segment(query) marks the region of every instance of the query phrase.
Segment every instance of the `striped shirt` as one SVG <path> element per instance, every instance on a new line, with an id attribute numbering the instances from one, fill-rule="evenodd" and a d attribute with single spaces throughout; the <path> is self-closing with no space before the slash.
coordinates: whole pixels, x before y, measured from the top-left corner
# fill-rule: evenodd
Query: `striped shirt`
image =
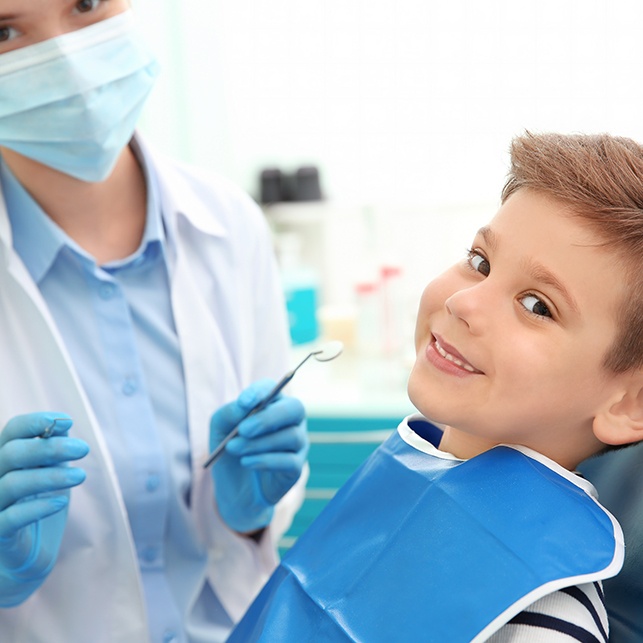
<path id="1" fill-rule="evenodd" d="M 608 621 L 603 592 L 601 583 L 593 582 L 563 589 L 552 593 L 538 600 L 511 620 L 495 634 L 488 639 L 488 643 L 608 643 Z"/>

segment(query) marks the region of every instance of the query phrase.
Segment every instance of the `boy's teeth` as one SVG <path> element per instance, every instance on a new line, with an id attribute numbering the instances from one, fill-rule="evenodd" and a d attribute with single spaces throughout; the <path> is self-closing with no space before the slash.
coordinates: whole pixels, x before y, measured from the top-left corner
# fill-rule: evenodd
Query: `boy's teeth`
<path id="1" fill-rule="evenodd" d="M 442 357 L 452 362 L 470 372 L 475 372 L 474 368 L 468 364 L 463 362 L 444 350 L 439 343 L 435 340 L 435 345 L 438 352 Z"/>

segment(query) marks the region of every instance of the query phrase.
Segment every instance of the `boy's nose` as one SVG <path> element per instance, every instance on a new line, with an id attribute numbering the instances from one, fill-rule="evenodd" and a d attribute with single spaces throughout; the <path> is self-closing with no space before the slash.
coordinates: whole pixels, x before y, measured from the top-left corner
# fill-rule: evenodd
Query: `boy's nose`
<path id="1" fill-rule="evenodd" d="M 486 325 L 489 312 L 493 305 L 481 290 L 478 285 L 456 291 L 447 298 L 445 302 L 445 306 L 449 314 L 465 323 L 469 328 L 470 332 L 477 335 L 483 331 Z"/>

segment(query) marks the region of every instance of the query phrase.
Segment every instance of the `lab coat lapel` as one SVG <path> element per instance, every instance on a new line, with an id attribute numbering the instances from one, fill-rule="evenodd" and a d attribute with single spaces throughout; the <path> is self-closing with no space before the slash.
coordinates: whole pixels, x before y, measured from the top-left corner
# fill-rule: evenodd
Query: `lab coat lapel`
<path id="1" fill-rule="evenodd" d="M 204 291 L 199 288 L 211 276 L 207 273 L 216 271 L 215 265 L 209 265 L 205 274 L 196 255 L 194 239 L 189 239 L 198 227 L 198 234 L 216 235 L 221 232 L 220 226 L 204 213 L 204 205 L 192 197 L 192 192 L 179 174 L 171 168 L 160 163 L 157 167 L 161 186 L 172 186 L 171 194 L 167 189 L 161 191 L 162 207 L 165 219 L 172 228 L 172 232 L 176 240 L 173 267 L 171 274 L 171 292 L 176 329 L 182 349 L 190 432 L 193 472 L 199 472 L 209 451 L 208 429 L 211 414 L 224 403 L 235 398 L 240 386 L 239 378 L 218 324 L 213 314 L 214 303 L 206 301 Z M 188 247 L 193 249 L 191 253 L 186 252 Z"/>
<path id="2" fill-rule="evenodd" d="M 144 602 L 137 570 L 136 554 L 130 538 L 125 506 L 117 484 L 113 465 L 92 410 L 48 308 L 26 268 L 11 246 L 11 237 L 5 203 L 0 193 L 0 231 L 2 255 L 0 269 L 0 362 L 10 375 L 0 388 L 0 428 L 13 415 L 38 410 L 59 410 L 70 414 L 74 420 L 72 434 L 86 441 L 90 447 L 90 454 L 81 462 L 88 475 L 86 481 L 72 491 L 67 529 L 56 565 L 43 589 L 16 610 L 4 610 L 1 621 L 3 640 L 22 640 L 28 630 L 35 640 L 65 640 L 76 627 L 85 632 L 95 631 L 97 616 L 91 607 L 97 604 L 106 609 L 105 636 L 112 640 L 115 631 L 135 633 L 130 640 L 123 637 L 118 640 L 145 641 Z M 70 603 L 81 616 L 69 624 L 59 617 L 69 609 Z M 90 580 L 99 579 L 88 595 L 85 583 Z M 66 587 L 65 592 L 55 591 L 59 587 Z M 85 637 L 79 631 L 77 640 Z"/>

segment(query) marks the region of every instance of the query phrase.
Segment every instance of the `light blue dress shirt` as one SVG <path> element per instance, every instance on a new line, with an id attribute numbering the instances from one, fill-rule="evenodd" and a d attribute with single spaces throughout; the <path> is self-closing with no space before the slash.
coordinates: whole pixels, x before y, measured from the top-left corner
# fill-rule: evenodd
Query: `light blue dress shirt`
<path id="1" fill-rule="evenodd" d="M 213 622 L 221 618 L 219 602 L 206 585 L 199 597 L 187 596 L 184 590 L 204 567 L 206 552 L 191 550 L 184 535 L 193 530 L 188 514 L 191 472 L 187 414 L 181 354 L 171 306 L 169 273 L 172 266 L 172 241 L 166 234 L 155 172 L 136 145 L 132 145 L 145 172 L 147 187 L 147 215 L 144 236 L 138 250 L 128 258 L 100 265 L 53 222 L 23 188 L 4 163 L 0 163 L 0 178 L 12 227 L 14 246 L 47 302 L 96 415 L 112 457 L 128 513 L 140 565 L 153 643 L 174 643 L 218 639 Z"/>

